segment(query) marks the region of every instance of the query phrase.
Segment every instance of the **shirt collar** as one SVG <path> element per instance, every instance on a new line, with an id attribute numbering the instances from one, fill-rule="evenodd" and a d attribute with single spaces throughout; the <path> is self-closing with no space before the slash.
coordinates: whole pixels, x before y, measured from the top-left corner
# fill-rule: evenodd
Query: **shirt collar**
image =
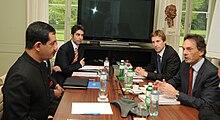
<path id="1" fill-rule="evenodd" d="M 161 59 L 163 55 L 166 47 L 165 45 L 164 47 L 160 53 L 158 53 L 161 57 Z"/>
<path id="2" fill-rule="evenodd" d="M 201 60 L 194 65 L 192 67 L 194 71 L 198 72 L 205 60 L 203 57 Z"/>
<path id="3" fill-rule="evenodd" d="M 71 39 L 72 46 L 73 44 L 74 51 L 79 48 L 78 47 Z"/>

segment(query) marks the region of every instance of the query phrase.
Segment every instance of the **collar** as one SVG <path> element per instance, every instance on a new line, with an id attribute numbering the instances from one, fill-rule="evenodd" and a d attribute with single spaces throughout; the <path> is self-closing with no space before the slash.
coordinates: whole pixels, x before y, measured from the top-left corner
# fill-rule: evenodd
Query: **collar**
<path id="1" fill-rule="evenodd" d="M 194 65 L 192 66 L 194 71 L 198 72 L 205 60 L 203 57 L 201 60 Z"/>
<path id="2" fill-rule="evenodd" d="M 40 68 L 41 67 L 43 62 L 40 63 L 36 61 L 25 51 L 23 54 L 24 58 L 29 62 L 35 66 L 39 67 Z"/>
<path id="3" fill-rule="evenodd" d="M 78 47 L 73 41 L 72 39 L 71 42 L 73 46 L 74 52 L 77 48 L 78 50 Z"/>
<path id="4" fill-rule="evenodd" d="M 161 57 L 161 59 L 163 55 L 166 47 L 166 44 L 160 53 L 158 53 Z"/>

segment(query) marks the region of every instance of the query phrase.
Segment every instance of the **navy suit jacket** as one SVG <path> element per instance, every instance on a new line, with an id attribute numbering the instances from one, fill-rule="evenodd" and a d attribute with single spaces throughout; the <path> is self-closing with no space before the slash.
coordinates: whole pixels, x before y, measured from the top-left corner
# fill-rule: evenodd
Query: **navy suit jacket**
<path id="1" fill-rule="evenodd" d="M 73 72 L 78 70 L 78 69 L 82 67 L 82 64 L 81 66 L 80 61 L 83 57 L 84 53 L 84 49 L 79 45 L 78 52 L 78 60 L 73 65 L 72 62 L 74 60 L 75 56 L 73 45 L 72 46 L 71 40 L 67 42 L 60 47 L 57 53 L 54 66 L 60 66 L 62 72 L 52 72 L 52 77 L 62 86 L 66 78 L 71 76 Z"/>
<path id="2" fill-rule="evenodd" d="M 175 75 L 176 75 L 180 67 L 180 64 L 181 62 L 177 52 L 170 46 L 168 45 L 166 45 L 166 47 L 162 57 L 161 68 L 161 73 L 157 73 L 153 72 L 156 71 L 157 67 L 157 54 L 155 50 L 153 51 L 151 59 L 151 63 L 148 66 L 144 67 L 143 67 L 148 73 L 147 79 L 154 80 L 160 80 L 164 79 L 166 80 L 170 79 Z"/>
<path id="3" fill-rule="evenodd" d="M 168 82 L 176 88 L 180 88 L 180 94 L 178 98 L 178 99 L 181 103 L 182 104 L 193 107 L 198 109 L 202 107 L 203 105 L 207 103 L 211 103 L 217 100 L 219 100 L 219 90 L 218 85 L 220 81 L 218 76 L 218 72 L 217 67 L 212 64 L 211 62 L 206 59 L 205 60 L 203 64 L 199 70 L 195 80 L 194 87 L 192 92 L 192 96 L 190 96 L 186 93 L 188 93 L 188 89 L 189 69 L 190 65 L 184 61 L 182 63 L 180 67 L 180 69 L 176 76 L 169 80 Z"/>

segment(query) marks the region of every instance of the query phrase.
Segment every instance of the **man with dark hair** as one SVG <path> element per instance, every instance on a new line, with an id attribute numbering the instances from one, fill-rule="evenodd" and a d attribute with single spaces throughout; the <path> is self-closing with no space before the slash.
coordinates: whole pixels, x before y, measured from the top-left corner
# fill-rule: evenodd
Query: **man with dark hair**
<path id="1" fill-rule="evenodd" d="M 61 71 L 55 72 L 52 73 L 53 78 L 62 86 L 66 78 L 71 76 L 73 72 L 78 70 L 80 68 L 85 65 L 85 62 L 83 57 L 84 53 L 84 51 L 82 47 L 80 47 L 81 42 L 83 41 L 84 33 L 85 31 L 83 26 L 79 25 L 74 25 L 71 30 L 71 39 L 60 47 L 57 53 L 54 66 L 59 66 L 61 69 Z"/>
<path id="2" fill-rule="evenodd" d="M 207 104 L 202 107 L 199 111 L 199 120 L 219 120 L 220 118 L 220 101 L 217 101 L 212 104 L 207 103 Z M 218 75 L 220 78 L 220 62 L 219 60 L 218 67 Z M 219 88 L 219 92 L 220 90 L 220 82 L 218 86 Z M 216 97 L 218 97 L 217 95 Z"/>
<path id="3" fill-rule="evenodd" d="M 178 72 L 180 65 L 180 59 L 177 53 L 171 46 L 167 45 L 166 44 L 166 37 L 163 31 L 161 30 L 157 30 L 151 34 L 152 43 L 154 48 L 154 50 L 152 53 L 151 62 L 148 66 L 141 68 L 143 67 L 137 67 L 135 70 L 136 74 L 139 75 L 144 76 L 148 79 L 153 80 L 160 80 L 164 79 L 167 80 L 173 77 Z"/>
<path id="4" fill-rule="evenodd" d="M 209 61 L 205 58 L 206 50 L 206 46 L 204 38 L 202 36 L 194 34 L 189 34 L 185 36 L 183 46 L 183 52 L 185 60 L 181 63 L 179 72 L 178 72 L 176 76 L 166 82 L 166 81 L 160 82 L 162 81 L 156 81 L 156 84 L 160 85 L 159 86 L 159 91 L 160 89 L 161 93 L 168 97 L 177 98 L 181 103 L 182 104 L 198 109 L 200 109 L 204 104 L 208 103 L 212 103 L 217 100 L 219 99 L 218 86 L 219 82 L 218 71 L 216 66 L 215 66 Z M 178 91 L 177 88 L 181 88 Z"/>
<path id="5" fill-rule="evenodd" d="M 43 22 L 38 21 L 33 23 L 29 25 L 26 31 L 26 44 L 25 51 L 12 66 L 9 70 L 3 88 L 3 120 L 47 120 L 47 118 L 50 113 L 49 107 L 50 105 L 50 90 L 49 83 L 48 74 L 47 70 L 43 61 L 46 60 L 51 59 L 55 54 L 58 49 L 56 37 L 56 32 L 54 28 L 48 24 Z"/>

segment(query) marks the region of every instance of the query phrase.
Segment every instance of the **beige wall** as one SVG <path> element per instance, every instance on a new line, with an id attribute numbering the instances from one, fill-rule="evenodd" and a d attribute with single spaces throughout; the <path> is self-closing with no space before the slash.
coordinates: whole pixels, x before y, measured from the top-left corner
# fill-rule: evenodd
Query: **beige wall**
<path id="1" fill-rule="evenodd" d="M 0 34 L 0 76 L 6 73 L 10 67 L 17 59 L 22 53 L 24 50 L 25 37 L 26 21 L 26 7 L 27 1 L 25 0 L 2 0 L 0 6 L 0 27 L 1 25 Z"/>

